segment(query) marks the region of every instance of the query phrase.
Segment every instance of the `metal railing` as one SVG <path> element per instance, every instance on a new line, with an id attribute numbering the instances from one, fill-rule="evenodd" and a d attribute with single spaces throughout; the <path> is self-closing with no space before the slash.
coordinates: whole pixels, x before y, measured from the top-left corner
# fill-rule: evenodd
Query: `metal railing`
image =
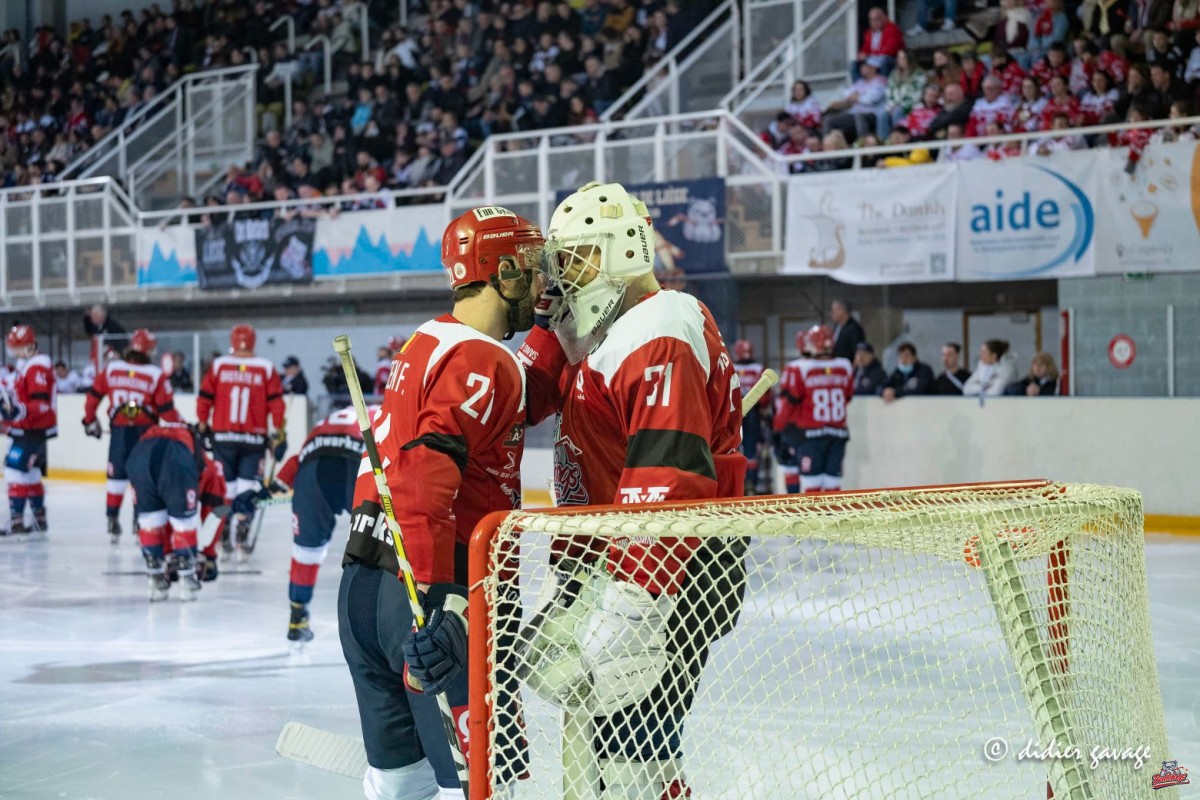
<path id="1" fill-rule="evenodd" d="M 631 184 L 722 177 L 726 186 L 726 257 L 733 273 L 773 273 L 783 261 L 786 184 L 795 166 L 820 159 L 846 159 L 851 168 L 861 168 L 866 160 L 925 148 L 932 152 L 962 145 L 1015 144 L 1022 154 L 1049 135 L 1101 136 L 1126 129 L 1200 125 L 1200 118 L 1088 127 L 1058 132 L 1043 132 L 783 156 L 769 149 L 750 128 L 728 111 L 720 110 L 644 120 L 609 121 L 586 126 L 501 135 L 489 138 L 448 186 L 287 201 L 164 210 L 140 209 L 115 180 L 97 178 L 0 190 L 0 308 L 10 309 L 169 296 L 169 289 L 137 286 L 138 230 L 202 215 L 305 207 L 351 205 L 357 200 L 387 197 L 394 203 L 441 204 L 445 221 L 479 204 L 502 204 L 535 221 L 548 221 L 558 195 L 593 179 Z M 415 274 L 374 276 L 396 289 L 437 282 L 437 276 Z M 306 290 L 338 293 L 367 284 L 368 278 L 340 278 Z M 255 291 L 265 297 L 289 295 L 291 288 L 267 286 Z"/>
<path id="2" fill-rule="evenodd" d="M 642 77 L 601 115 L 601 120 L 646 118 L 714 108 L 718 105 L 717 100 L 735 83 L 738 72 L 737 49 L 740 33 L 740 19 L 736 2 L 725 0 L 654 66 L 648 69 Z"/>
<path id="3" fill-rule="evenodd" d="M 231 164 L 246 161 L 253 155 L 255 132 L 255 78 L 258 64 L 189 74 L 137 112 L 68 167 L 63 174 L 64 179 L 82 179 L 104 176 L 125 180 L 139 206 L 151 207 L 176 200 L 182 194 L 195 194 L 198 184 Z"/>

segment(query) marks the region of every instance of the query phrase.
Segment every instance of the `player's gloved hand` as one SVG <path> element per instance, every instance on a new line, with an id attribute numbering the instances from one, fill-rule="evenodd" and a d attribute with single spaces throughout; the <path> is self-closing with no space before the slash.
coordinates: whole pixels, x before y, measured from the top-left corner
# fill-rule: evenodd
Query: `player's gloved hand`
<path id="1" fill-rule="evenodd" d="M 534 307 L 535 311 L 535 324 L 544 329 L 549 330 L 551 320 L 559 311 L 563 302 L 565 302 L 561 289 L 556 285 L 551 285 L 540 296 Z"/>
<path id="2" fill-rule="evenodd" d="M 90 422 L 84 421 L 84 426 L 85 434 L 90 437 L 100 439 L 102 436 L 102 430 L 101 425 L 98 419 L 94 419 Z"/>
<path id="3" fill-rule="evenodd" d="M 287 441 L 286 432 L 283 428 L 275 432 L 272 436 L 273 457 L 276 462 L 281 462 L 287 451 Z"/>
<path id="4" fill-rule="evenodd" d="M 261 498 L 258 496 L 266 490 L 249 489 L 242 492 L 235 497 L 231 504 L 231 512 L 236 515 L 247 517 L 253 516 L 256 509 L 256 504 Z"/>
<path id="5" fill-rule="evenodd" d="M 446 691 L 467 666 L 467 638 L 466 601 L 461 593 L 463 588 L 452 584 L 434 584 L 420 602 L 426 613 L 426 625 L 413 633 L 403 646 L 408 684 L 415 689 L 410 679 L 415 679 L 426 693 L 441 693 Z"/>
<path id="6" fill-rule="evenodd" d="M 201 446 L 208 452 L 213 452 L 214 448 L 214 442 L 212 432 L 207 423 L 203 422 L 198 422 L 196 426 L 196 432 L 200 439 Z"/>
<path id="7" fill-rule="evenodd" d="M 208 582 L 215 581 L 218 576 L 218 561 L 214 558 L 210 558 L 206 555 L 202 553 L 197 555 L 196 566 L 196 576 L 203 582 Z"/>
<path id="8" fill-rule="evenodd" d="M 24 416 L 25 409 L 22 404 L 8 395 L 0 396 L 0 419 L 10 422 L 20 419 Z"/>
<path id="9" fill-rule="evenodd" d="M 602 575 L 596 579 L 601 582 L 594 611 L 581 623 L 576 635 L 585 669 L 593 676 L 591 712 L 606 715 L 637 702 L 646 697 L 660 681 L 669 661 L 667 649 L 667 622 L 674 609 L 675 597 L 671 595 L 654 595 L 638 584 Z"/>
<path id="10" fill-rule="evenodd" d="M 292 489 L 288 485 L 277 479 L 272 479 L 270 485 L 266 486 L 258 499 L 263 500 L 269 499 L 274 496 L 288 493 Z"/>

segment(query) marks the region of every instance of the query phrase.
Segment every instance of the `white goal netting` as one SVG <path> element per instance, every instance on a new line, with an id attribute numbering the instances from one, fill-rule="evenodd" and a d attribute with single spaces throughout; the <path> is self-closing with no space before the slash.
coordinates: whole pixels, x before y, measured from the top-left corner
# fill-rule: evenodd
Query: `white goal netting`
<path id="1" fill-rule="evenodd" d="M 652 786 L 679 780 L 698 799 L 1045 798 L 1049 784 L 1056 798 L 1108 800 L 1172 796 L 1176 790 L 1151 791 L 1151 777 L 1169 757 L 1150 630 L 1140 495 L 1124 488 L 1033 483 L 752 499 L 641 511 L 513 512 L 491 537 L 489 555 L 473 559 L 471 637 L 487 640 L 472 656 L 472 719 L 487 718 L 486 755 L 472 733 L 473 797 L 599 799 L 613 796 L 659 798 Z M 625 708 L 598 712 L 591 686 L 597 663 L 587 655 L 588 619 L 607 580 L 609 555 L 631 542 L 689 543 L 685 584 L 663 634 L 658 684 Z M 583 666 L 563 708 L 535 692 L 570 672 L 562 664 Z"/>

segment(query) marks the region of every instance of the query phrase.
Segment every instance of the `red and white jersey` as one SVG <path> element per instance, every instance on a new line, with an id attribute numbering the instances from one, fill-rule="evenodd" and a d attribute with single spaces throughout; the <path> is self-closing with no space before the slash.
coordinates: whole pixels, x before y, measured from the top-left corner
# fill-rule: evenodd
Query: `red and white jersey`
<path id="1" fill-rule="evenodd" d="M 929 108 L 922 105 L 913 108 L 905 119 L 905 125 L 909 130 L 914 139 L 922 139 L 927 137 L 929 128 L 932 122 L 942 110 L 940 106 L 936 108 Z"/>
<path id="2" fill-rule="evenodd" d="M 277 479 L 289 486 L 293 485 L 296 473 L 301 466 L 313 458 L 330 457 L 359 461 L 365 453 L 365 444 L 353 407 L 348 407 L 334 412 L 315 426 L 310 432 L 300 450 L 289 458 L 277 475 Z M 378 405 L 371 408 L 378 411 Z"/>
<path id="3" fill-rule="evenodd" d="M 985 97 L 981 97 L 975 100 L 970 114 L 967 132 L 967 136 L 987 136 L 986 127 L 991 122 L 997 122 L 1003 131 L 1007 131 L 1012 123 L 1013 105 L 1012 100 L 1006 95 L 1000 94 L 995 101 L 990 101 Z"/>
<path id="4" fill-rule="evenodd" d="M 849 360 L 842 358 L 800 358 L 788 363 L 780 380 L 780 408 L 775 420 L 775 430 L 783 430 L 790 426 L 806 431 L 808 436 L 827 435 L 848 437 L 847 422 L 847 407 L 853 396 L 854 370 Z"/>
<path id="5" fill-rule="evenodd" d="M 742 396 L 745 397 L 761 378 L 764 368 L 762 364 L 755 362 L 735 363 L 735 370 L 739 380 Z M 756 408 L 770 408 L 772 400 L 772 393 L 768 390 L 756 404 Z"/>
<path id="6" fill-rule="evenodd" d="M 85 404 L 84 423 L 89 423 L 96 419 L 97 409 L 102 399 L 108 398 L 110 423 L 115 427 L 146 426 L 155 424 L 159 419 L 176 422 L 182 421 L 174 406 L 172 388 L 168 377 L 159 366 L 151 364 L 134 364 L 118 359 L 107 364 L 88 390 Z"/>
<path id="7" fill-rule="evenodd" d="M 12 382 L 12 392 L 23 409 L 17 417 L 10 422 L 10 435 L 18 436 L 27 431 L 38 431 L 51 438 L 57 434 L 57 384 L 50 357 L 45 354 L 38 353 L 28 358 L 18 361 L 15 376 Z"/>
<path id="8" fill-rule="evenodd" d="M 615 321 L 603 341 L 576 366 L 568 368 L 555 335 L 537 327 L 531 331 L 519 354 L 528 366 L 531 423 L 562 410 L 555 445 L 555 491 L 558 504 L 571 505 L 644 502 L 741 496 L 746 461 L 739 451 L 742 419 L 740 382 L 712 315 L 693 295 L 663 289 L 644 298 Z M 685 562 L 700 542 L 696 538 L 680 538 L 651 544 L 614 540 L 608 554 L 609 571 L 655 592 L 673 593 L 680 590 Z"/>
<path id="9" fill-rule="evenodd" d="M 280 378 L 272 362 L 264 358 L 227 355 L 216 359 L 204 376 L 197 399 L 197 414 L 200 422 L 208 423 L 211 427 L 216 441 L 233 441 L 260 444 L 268 431 L 268 417 L 275 430 L 283 429 L 285 409 Z"/>
<path id="10" fill-rule="evenodd" d="M 520 465 L 524 447 L 525 391 L 524 372 L 514 354 L 499 342 L 446 314 L 421 325 L 394 357 L 378 416 L 372 427 L 407 554 L 417 581 L 430 584 L 455 581 L 455 543 L 465 544 L 480 519 L 492 511 L 518 509 L 521 500 Z M 397 572 L 398 566 L 368 460 L 364 457 L 355 490 L 350 536 L 343 563 L 359 562 Z"/>
<path id="11" fill-rule="evenodd" d="M 374 394 L 380 395 L 384 392 L 384 388 L 391 368 L 392 359 L 388 358 L 379 360 L 376 366 L 375 371 Z"/>

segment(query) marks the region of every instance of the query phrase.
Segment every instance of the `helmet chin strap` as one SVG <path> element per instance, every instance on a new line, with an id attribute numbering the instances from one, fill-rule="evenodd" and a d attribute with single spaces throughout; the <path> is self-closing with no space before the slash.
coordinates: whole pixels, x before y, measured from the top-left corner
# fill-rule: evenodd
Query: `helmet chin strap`
<path id="1" fill-rule="evenodd" d="M 490 282 L 497 293 L 508 305 L 506 311 L 506 323 L 507 331 L 503 337 L 506 341 L 511 339 L 515 334 L 520 311 L 520 303 L 531 293 L 534 282 L 533 269 L 522 270 L 515 267 L 510 260 L 504 259 L 498 272 L 490 277 Z M 525 280 L 525 290 L 520 296 L 513 298 L 506 296 L 501 287 L 501 282 L 514 280 L 523 277 Z"/>

